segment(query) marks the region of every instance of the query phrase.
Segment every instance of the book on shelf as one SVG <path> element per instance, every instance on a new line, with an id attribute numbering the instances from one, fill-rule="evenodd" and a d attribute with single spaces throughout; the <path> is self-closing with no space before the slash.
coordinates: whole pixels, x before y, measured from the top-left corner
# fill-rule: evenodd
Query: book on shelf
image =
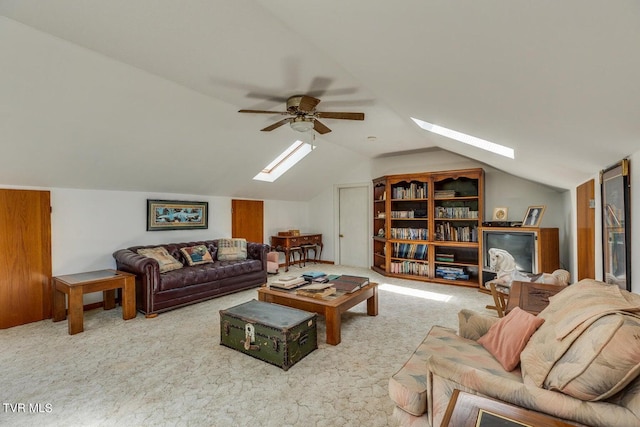
<path id="1" fill-rule="evenodd" d="M 329 284 L 337 290 L 343 291 L 347 293 L 351 293 L 356 291 L 361 288 L 369 284 L 369 280 L 367 277 L 347 275 L 342 275 L 330 281 L 329 280 Z"/>
<path id="2" fill-rule="evenodd" d="M 269 283 L 269 286 L 282 289 L 293 289 L 303 284 L 307 283 L 307 280 L 302 277 L 288 276 L 279 278 Z"/>

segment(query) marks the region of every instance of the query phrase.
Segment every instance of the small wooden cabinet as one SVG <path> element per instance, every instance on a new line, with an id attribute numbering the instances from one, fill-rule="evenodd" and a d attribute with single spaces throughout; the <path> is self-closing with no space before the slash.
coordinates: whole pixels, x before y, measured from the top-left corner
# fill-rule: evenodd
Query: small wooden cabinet
<path id="1" fill-rule="evenodd" d="M 484 170 L 470 169 L 384 176 L 373 180 L 373 269 L 385 275 L 468 286 L 478 286 L 480 280 L 478 230 L 483 218 L 484 180 Z"/>

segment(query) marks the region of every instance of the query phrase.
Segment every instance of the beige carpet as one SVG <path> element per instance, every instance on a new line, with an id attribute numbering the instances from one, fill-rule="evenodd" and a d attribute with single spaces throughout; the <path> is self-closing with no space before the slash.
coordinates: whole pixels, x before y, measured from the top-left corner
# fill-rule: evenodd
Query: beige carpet
<path id="1" fill-rule="evenodd" d="M 489 313 L 485 308 L 491 297 L 474 289 L 386 278 L 370 270 L 327 265 L 309 265 L 305 268 L 292 267 L 290 273 L 299 274 L 304 271 L 365 275 L 380 283 L 378 317 L 367 316 L 364 301 L 342 316 L 342 343 L 337 346 L 327 345 L 323 318 L 318 321 L 318 348 L 287 371 L 220 345 L 218 311 L 258 297 L 256 290 L 250 290 L 161 314 L 156 319 L 146 319 L 142 314 L 126 322 L 122 320 L 120 307 L 110 311 L 94 310 L 85 313 L 85 332 L 72 336 L 67 335 L 67 322 L 44 321 L 0 331 L 0 395 L 3 405 L 0 409 L 0 426 L 336 426 L 393 426 L 391 418 L 393 406 L 387 394 L 388 377 L 399 369 L 434 324 L 457 328 L 457 312 L 463 307 Z"/>

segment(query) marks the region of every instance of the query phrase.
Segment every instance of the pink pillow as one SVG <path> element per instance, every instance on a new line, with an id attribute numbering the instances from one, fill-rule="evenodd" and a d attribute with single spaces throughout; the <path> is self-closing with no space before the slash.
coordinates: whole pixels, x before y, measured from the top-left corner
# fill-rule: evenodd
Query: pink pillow
<path id="1" fill-rule="evenodd" d="M 510 371 L 514 370 L 520 361 L 520 355 L 522 351 L 535 331 L 544 323 L 544 319 L 535 316 L 517 307 L 515 307 L 511 312 L 490 327 L 487 333 L 477 341 L 499 361 L 505 370 Z"/>

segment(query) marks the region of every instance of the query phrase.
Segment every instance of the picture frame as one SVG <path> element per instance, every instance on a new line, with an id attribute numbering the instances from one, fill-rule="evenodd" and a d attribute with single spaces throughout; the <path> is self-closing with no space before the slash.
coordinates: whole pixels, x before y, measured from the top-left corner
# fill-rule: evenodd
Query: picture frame
<path id="1" fill-rule="evenodd" d="M 538 205 L 536 206 L 529 206 L 527 210 L 522 223 L 522 227 L 539 227 L 544 213 L 546 209 L 546 205 Z"/>
<path id="2" fill-rule="evenodd" d="M 545 414 L 516 406 L 508 403 L 454 389 L 450 400 L 445 412 L 441 425 L 445 426 L 468 427 L 527 427 L 552 425 L 565 426 L 569 425 Z"/>
<path id="3" fill-rule="evenodd" d="M 616 284 L 622 289 L 631 291 L 631 255 L 629 242 L 631 242 L 630 217 L 630 184 L 629 159 L 624 159 L 600 172 L 602 212 L 603 277 L 603 281 L 610 284 Z"/>
<path id="4" fill-rule="evenodd" d="M 495 221 L 506 221 L 508 217 L 508 208 L 506 207 L 495 207 L 493 211 L 493 215 L 492 220 Z"/>
<path id="5" fill-rule="evenodd" d="M 188 201 L 158 200 L 147 199 L 147 231 L 177 230 L 196 229 L 208 229 L 208 202 Z"/>

